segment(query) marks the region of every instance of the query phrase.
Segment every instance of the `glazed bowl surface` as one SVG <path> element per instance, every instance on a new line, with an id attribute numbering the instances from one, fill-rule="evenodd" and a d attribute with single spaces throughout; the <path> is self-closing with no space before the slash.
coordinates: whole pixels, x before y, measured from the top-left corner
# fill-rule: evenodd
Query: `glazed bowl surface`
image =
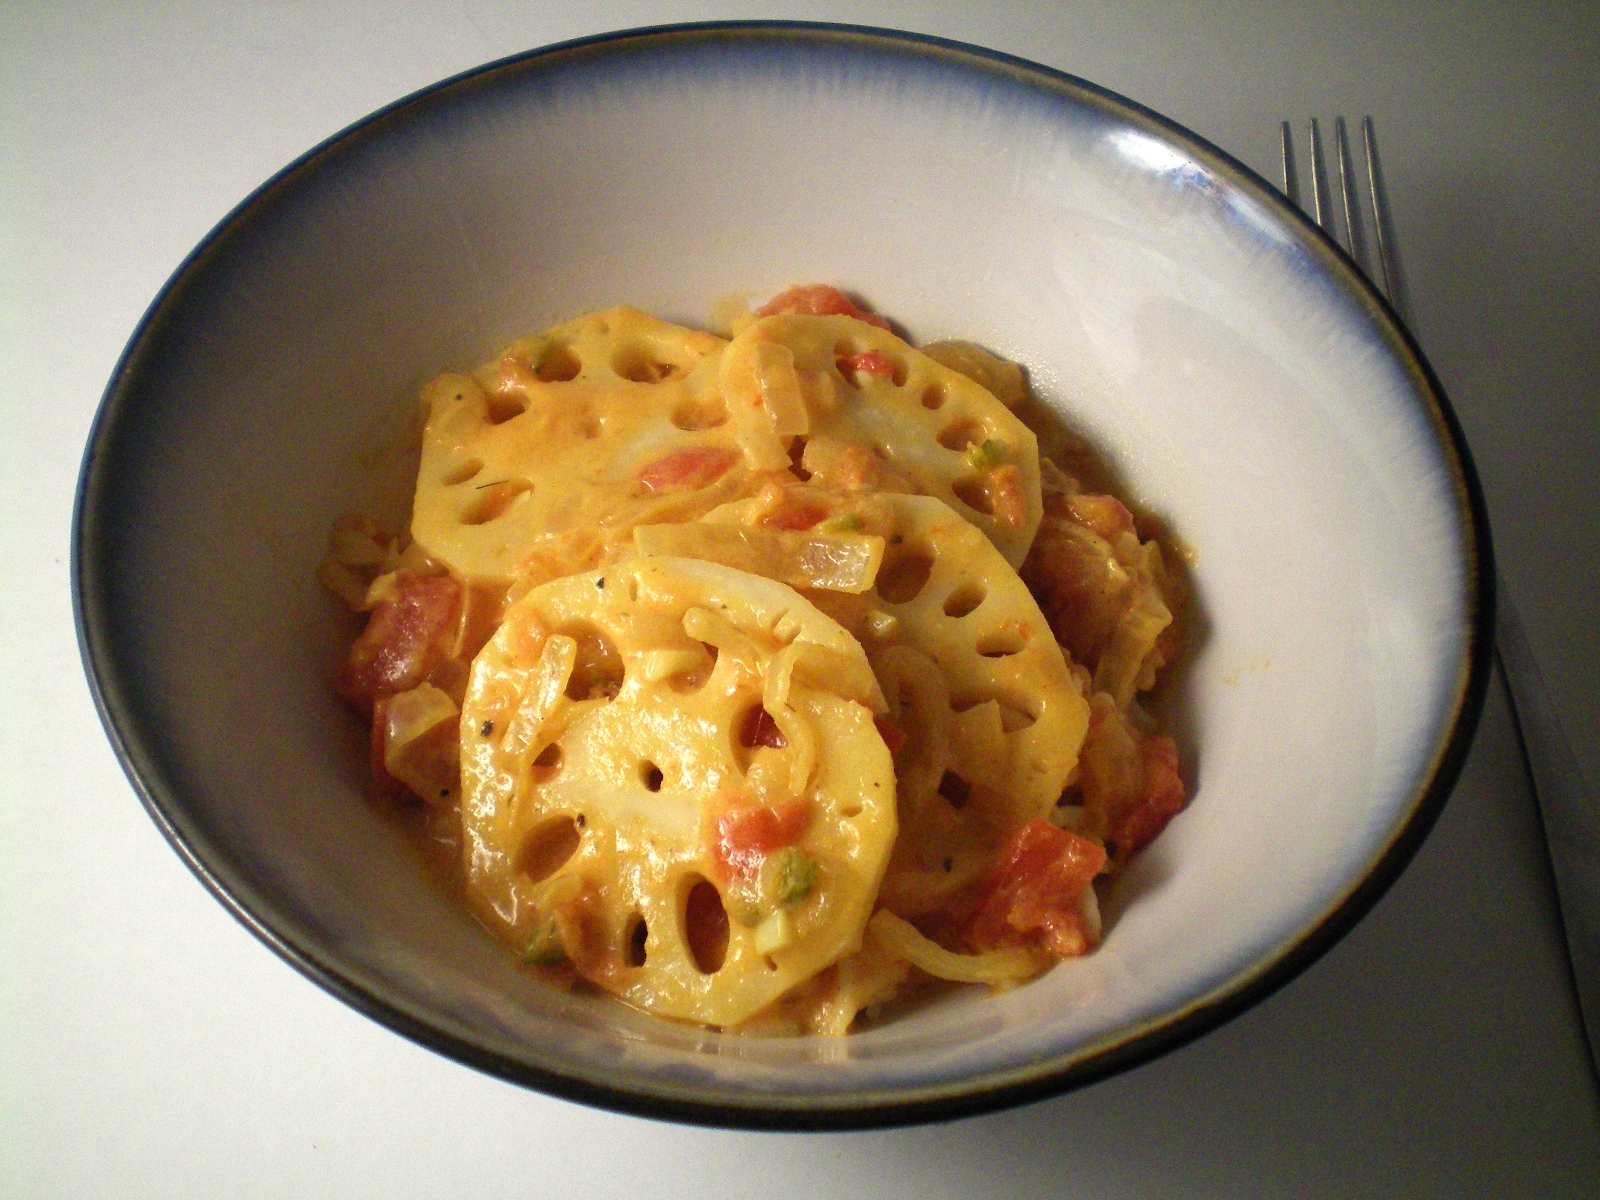
<path id="1" fill-rule="evenodd" d="M 150 812 L 186 861 L 241 920 L 310 978 L 396 1030 L 481 1069 L 569 1098 L 672 1119 L 775 1128 L 849 1127 L 943 1118 L 1019 1102 L 1089 1082 L 1201 1034 L 1288 980 L 1359 919 L 1404 866 L 1455 782 L 1483 698 L 1491 606 L 1488 530 L 1466 447 L 1435 378 L 1393 315 L 1338 251 L 1247 169 L 1173 123 L 1092 85 L 1021 61 L 926 38 L 838 27 L 760 24 L 643 30 L 542 50 L 451 79 L 372 116 L 294 162 L 220 223 L 155 300 L 110 383 L 86 453 L 75 530 L 75 597 L 85 661 L 109 733 Z M 353 508 L 403 523 L 417 391 L 433 373 L 472 366 L 515 337 L 617 302 L 698 326 L 721 299 L 824 280 L 862 296 L 920 340 L 963 336 L 1025 364 L 1043 401 L 1096 444 L 1132 493 L 1191 549 L 1197 629 L 1170 711 L 1193 801 L 1115 887 L 1102 948 L 1004 995 L 953 994 L 848 1039 L 754 1039 L 674 1025 L 592 996 L 559 994 L 528 977 L 429 875 L 401 832 L 365 800 L 363 732 L 328 683 L 353 626 L 314 576 L 333 520 Z"/>

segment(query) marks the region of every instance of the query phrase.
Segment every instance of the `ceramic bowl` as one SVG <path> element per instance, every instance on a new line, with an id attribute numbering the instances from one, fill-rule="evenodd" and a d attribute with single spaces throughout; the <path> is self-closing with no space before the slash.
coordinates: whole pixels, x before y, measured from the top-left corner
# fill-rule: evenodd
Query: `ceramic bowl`
<path id="1" fill-rule="evenodd" d="M 453 78 L 373 115 L 288 166 L 227 217 L 180 268 L 143 319 L 110 383 L 85 456 L 75 532 L 75 591 L 85 662 L 110 735 L 151 815 L 217 897 L 279 954 L 336 995 L 404 1034 L 481 1069 L 576 1100 L 673 1119 L 781 1129 L 860 1126 L 952 1117 L 1058 1092 L 1151 1057 L 1216 1025 L 1293 976 L 1356 921 L 1404 866 L 1454 783 L 1483 697 L 1491 576 L 1484 510 L 1459 428 L 1416 346 L 1347 260 L 1257 176 L 1173 122 L 1080 80 L 983 50 L 882 31 L 764 24 L 637 31 L 546 49 Z M 435 371 L 472 366 L 515 336 L 621 301 L 693 325 L 730 292 L 769 293 L 795 281 L 828 281 L 860 294 L 919 339 L 966 336 L 1027 365 L 1040 396 L 1099 446 L 1133 493 L 1190 547 L 1200 626 L 1174 710 L 1193 802 L 1115 889 L 1103 948 L 995 998 L 964 991 L 848 1039 L 746 1039 L 667 1023 L 596 997 L 562 995 L 535 982 L 432 881 L 402 833 L 366 803 L 361 728 L 328 685 L 352 625 L 313 577 L 333 518 L 387 493 L 391 519 L 404 514 L 406 449 L 418 386 Z"/>

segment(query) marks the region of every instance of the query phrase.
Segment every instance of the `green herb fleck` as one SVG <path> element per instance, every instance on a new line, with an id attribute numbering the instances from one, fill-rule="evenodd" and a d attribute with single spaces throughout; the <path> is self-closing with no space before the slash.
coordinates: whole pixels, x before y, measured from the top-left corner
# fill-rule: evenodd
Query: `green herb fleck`
<path id="1" fill-rule="evenodd" d="M 494 729 L 494 722 L 491 720 L 485 720 L 480 727 L 480 736 L 487 738 L 491 735 Z"/>
<path id="2" fill-rule="evenodd" d="M 836 533 L 851 532 L 860 532 L 864 527 L 861 515 L 851 512 L 832 518 L 822 523 L 821 528 L 824 532 Z"/>
<path id="3" fill-rule="evenodd" d="M 724 897 L 725 908 L 729 915 L 743 927 L 754 928 L 759 925 L 766 915 L 760 905 L 736 889 L 731 889 Z"/>
<path id="4" fill-rule="evenodd" d="M 774 855 L 770 861 L 771 865 L 772 894 L 777 903 L 783 906 L 792 905 L 804 899 L 813 888 L 816 878 L 816 865 L 813 859 L 803 851 L 795 847 L 787 847 Z"/>
<path id="5" fill-rule="evenodd" d="M 1005 443 L 995 439 L 987 439 L 980 445 L 969 446 L 966 453 L 969 466 L 976 471 L 982 471 L 998 467 L 1006 461 L 1008 449 Z"/>
<path id="6" fill-rule="evenodd" d="M 532 340 L 531 344 L 526 348 L 523 355 L 526 361 L 530 363 L 533 370 L 536 374 L 544 365 L 550 353 L 554 348 L 554 343 L 552 339 L 542 336 Z"/>
<path id="7" fill-rule="evenodd" d="M 525 948 L 522 957 L 522 962 L 526 965 L 549 966 L 558 964 L 566 960 L 567 957 L 556 920 L 552 917 L 532 937 Z"/>

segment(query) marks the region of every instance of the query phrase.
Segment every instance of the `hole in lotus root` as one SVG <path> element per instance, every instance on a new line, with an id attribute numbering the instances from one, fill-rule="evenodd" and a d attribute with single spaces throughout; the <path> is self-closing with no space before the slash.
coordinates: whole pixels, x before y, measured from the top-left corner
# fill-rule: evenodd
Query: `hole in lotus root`
<path id="1" fill-rule="evenodd" d="M 719 971 L 725 961 L 729 940 L 729 920 L 720 895 L 714 885 L 700 877 L 688 890 L 684 908 L 684 938 L 695 966 L 701 974 L 710 975 Z"/>
<path id="2" fill-rule="evenodd" d="M 518 857 L 518 868 L 532 883 L 539 883 L 551 877 L 576 853 L 582 836 L 573 817 L 561 816 L 543 822 L 535 826 L 525 838 Z"/>
<path id="3" fill-rule="evenodd" d="M 460 519 L 463 524 L 471 526 L 483 525 L 504 516 L 519 497 L 533 492 L 533 484 L 524 480 L 507 480 L 481 486 L 475 490 L 473 496 L 461 510 Z"/>
<path id="4" fill-rule="evenodd" d="M 997 658 L 1008 657 L 1018 653 L 1025 647 L 1025 639 L 1017 629 L 1003 627 L 988 632 L 977 640 L 976 647 L 979 654 L 987 658 Z"/>
<path id="5" fill-rule="evenodd" d="M 729 416 L 725 402 L 719 397 L 690 398 L 680 401 L 672 410 L 670 420 L 676 428 L 686 431 L 695 431 L 718 427 L 725 423 Z"/>
<path id="6" fill-rule="evenodd" d="M 452 466 L 441 476 L 439 481 L 442 486 L 455 486 L 466 482 L 478 475 L 483 469 L 484 464 L 478 458 L 468 458 Z"/>
<path id="7" fill-rule="evenodd" d="M 943 613 L 952 618 L 963 618 L 975 610 L 986 600 L 986 586 L 980 581 L 964 581 L 949 593 L 943 606 Z"/>
<path id="8" fill-rule="evenodd" d="M 955 809 L 959 810 L 966 805 L 970 797 L 970 784 L 955 773 L 947 770 L 943 774 L 938 789 L 938 794 L 942 797 Z"/>
<path id="9" fill-rule="evenodd" d="M 613 353 L 611 368 L 622 378 L 639 383 L 654 384 L 683 377 L 688 371 L 687 366 L 667 360 L 648 344 L 629 342 L 618 346 Z"/>
<path id="10" fill-rule="evenodd" d="M 501 425 L 521 415 L 526 409 L 526 397 L 520 394 L 504 394 L 496 390 L 490 390 L 486 395 L 486 414 L 488 422 L 492 425 Z"/>
<path id="11" fill-rule="evenodd" d="M 788 743 L 773 717 L 760 705 L 754 705 L 746 711 L 740 722 L 738 736 L 740 746 L 751 751 L 759 746 L 775 749 L 784 748 Z"/>
<path id="12" fill-rule="evenodd" d="M 984 427 L 980 422 L 970 419 L 960 419 L 953 422 L 940 433 L 937 439 L 941 445 L 950 450 L 963 451 L 969 446 L 982 444 L 987 436 Z"/>
<path id="13" fill-rule="evenodd" d="M 791 463 L 790 471 L 798 479 L 803 482 L 812 478 L 812 473 L 803 466 L 802 462 L 808 439 L 802 436 L 796 436 L 791 443 L 788 452 Z"/>
<path id="14" fill-rule="evenodd" d="M 631 967 L 641 967 L 645 964 L 648 935 L 647 923 L 641 914 L 634 913 L 629 919 L 624 938 L 626 964 Z"/>
<path id="15" fill-rule="evenodd" d="M 980 514 L 992 515 L 994 511 L 994 501 L 990 494 L 985 480 L 980 476 L 969 476 L 956 480 L 952 485 L 952 490 L 958 499 Z"/>
<path id="16" fill-rule="evenodd" d="M 884 601 L 891 604 L 903 604 L 915 599 L 926 584 L 933 566 L 933 559 L 924 549 L 903 545 L 892 549 L 885 555 L 875 583 L 875 590 Z"/>
<path id="17" fill-rule="evenodd" d="M 1022 708 L 1009 704 L 1002 699 L 999 703 L 1002 730 L 1007 734 L 1030 728 L 1037 720 L 1037 714 Z"/>
<path id="18" fill-rule="evenodd" d="M 545 353 L 538 366 L 536 373 L 539 379 L 546 382 L 565 382 L 576 378 L 582 369 L 582 363 L 570 347 L 558 344 L 553 346 Z"/>
<path id="19" fill-rule="evenodd" d="M 704 663 L 674 674 L 666 679 L 667 686 L 676 694 L 685 695 L 696 692 L 705 686 L 714 670 L 718 652 L 716 647 L 705 643 L 699 643 L 707 653 Z"/>
<path id="20" fill-rule="evenodd" d="M 835 368 L 846 381 L 858 388 L 866 386 L 871 380 L 887 378 L 895 387 L 905 386 L 908 376 L 908 367 L 904 359 L 871 349 L 863 351 L 848 342 L 840 342 L 835 345 Z"/>
<path id="21" fill-rule="evenodd" d="M 561 764 L 563 755 L 559 744 L 551 743 L 545 747 L 533 761 L 531 774 L 534 782 L 543 782 L 555 775 Z"/>
<path id="22" fill-rule="evenodd" d="M 564 693 L 572 700 L 613 699 L 620 690 L 624 677 L 624 665 L 612 641 L 594 625 L 585 622 L 565 626 L 556 632 L 572 638 L 577 644 L 574 666 Z"/>

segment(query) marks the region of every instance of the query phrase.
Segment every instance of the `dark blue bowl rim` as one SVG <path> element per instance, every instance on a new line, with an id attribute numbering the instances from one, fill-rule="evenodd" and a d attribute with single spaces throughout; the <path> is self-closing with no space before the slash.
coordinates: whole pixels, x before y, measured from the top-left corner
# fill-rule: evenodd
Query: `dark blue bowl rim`
<path id="1" fill-rule="evenodd" d="M 1310 966 L 1361 920 L 1401 873 L 1431 830 L 1461 772 L 1483 707 L 1491 665 L 1495 570 L 1486 504 L 1463 432 L 1436 375 L 1396 313 L 1340 247 L 1250 168 L 1179 124 L 1096 84 L 1015 56 L 928 35 L 861 26 L 787 21 L 737 21 L 664 25 L 603 34 L 540 48 L 474 68 L 408 95 L 345 128 L 288 164 L 230 211 L 185 258 L 145 312 L 112 373 L 90 431 L 79 476 L 72 524 L 71 577 L 77 638 L 94 701 L 117 756 L 152 820 L 202 883 L 248 929 L 304 975 L 356 1009 L 412 1040 L 484 1072 L 560 1097 L 628 1114 L 719 1127 L 776 1130 L 861 1129 L 948 1120 L 1026 1103 L 1090 1084 L 1176 1049 L 1258 1003 Z M 376 134 L 394 119 L 413 116 L 463 89 L 490 85 L 503 77 L 630 48 L 721 42 L 852 46 L 959 65 L 975 73 L 1004 76 L 1042 92 L 1073 97 L 1183 146 L 1198 162 L 1280 218 L 1347 297 L 1368 310 L 1413 381 L 1451 474 L 1464 537 L 1468 650 L 1456 679 L 1446 734 L 1388 842 L 1340 898 L 1273 954 L 1182 1009 L 1084 1048 L 1016 1070 L 902 1092 L 750 1097 L 741 1104 L 621 1088 L 532 1066 L 431 1026 L 393 997 L 351 979 L 314 945 L 304 944 L 274 920 L 270 907 L 245 893 L 218 847 L 208 844 L 185 817 L 181 796 L 162 776 L 123 696 L 127 683 L 114 668 L 105 602 L 109 566 L 95 556 L 100 508 L 110 486 L 105 450 L 129 407 L 141 361 L 185 291 L 227 240 L 318 164 Z"/>

